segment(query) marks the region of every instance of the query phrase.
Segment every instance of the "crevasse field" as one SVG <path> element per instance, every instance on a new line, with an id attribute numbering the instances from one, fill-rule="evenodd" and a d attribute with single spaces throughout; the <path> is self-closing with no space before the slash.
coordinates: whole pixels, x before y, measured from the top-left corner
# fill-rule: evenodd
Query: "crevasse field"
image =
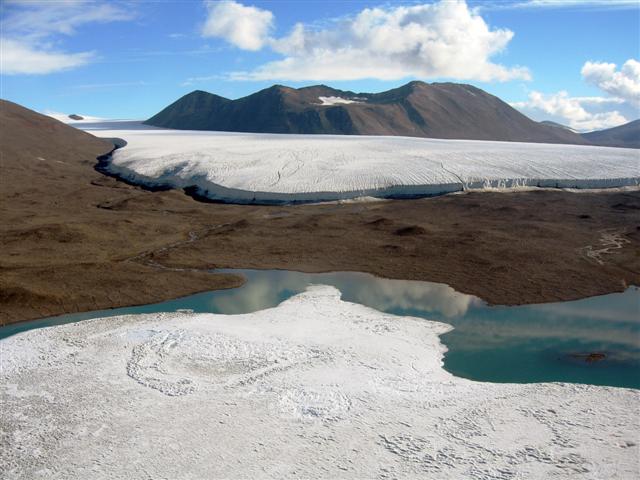
<path id="1" fill-rule="evenodd" d="M 104 318 L 25 332 L 2 341 L 3 365 L 0 374 L 0 399 L 7 414 L 0 418 L 4 440 L 0 445 L 0 470 L 3 478 L 294 478 L 571 479 L 638 479 L 640 392 L 631 389 L 564 384 L 490 384 L 456 378 L 442 369 L 443 346 L 438 339 L 450 326 L 417 318 L 398 317 L 342 300 L 334 287 L 316 286 L 270 309 L 242 315 L 220 315 L 179 312 Z"/>
<path id="2" fill-rule="evenodd" d="M 142 184 L 171 186 L 176 188 L 197 187 L 198 194 L 214 199 L 238 202 L 277 202 L 334 200 L 368 196 L 376 197 L 433 195 L 464 190 L 535 187 L 584 188 L 614 188 L 640 185 L 640 151 L 631 149 L 570 145 L 374 136 L 293 135 L 187 131 L 150 128 L 135 122 L 113 122 L 101 124 L 84 123 L 77 126 L 103 137 L 119 137 L 128 142 L 126 146 L 116 151 L 108 168 L 113 173 Z"/>

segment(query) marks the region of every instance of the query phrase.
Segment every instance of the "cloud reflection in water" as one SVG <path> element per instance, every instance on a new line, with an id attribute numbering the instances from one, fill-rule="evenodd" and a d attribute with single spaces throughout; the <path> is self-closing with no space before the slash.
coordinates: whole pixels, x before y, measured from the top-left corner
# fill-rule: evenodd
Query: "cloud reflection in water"
<path id="1" fill-rule="evenodd" d="M 441 338 L 449 350 L 445 358 L 445 367 L 452 373 L 478 380 L 501 381 L 569 381 L 640 388 L 640 290 L 632 288 L 623 293 L 589 298 L 571 302 L 507 307 L 487 305 L 476 297 L 458 292 L 447 285 L 425 282 L 382 279 L 367 274 L 352 272 L 313 274 L 285 271 L 231 271 L 242 274 L 248 279 L 244 287 L 211 296 L 209 308 L 213 311 L 232 314 L 249 312 L 273 307 L 312 284 L 326 284 L 335 286 L 341 291 L 343 300 L 363 304 L 378 310 L 399 315 L 410 315 L 451 324 L 455 328 Z M 606 361 L 585 368 L 580 362 L 567 363 L 574 353 L 607 352 Z"/>
<path id="2" fill-rule="evenodd" d="M 326 284 L 335 286 L 341 291 L 343 300 L 363 304 L 381 311 L 391 312 L 399 310 L 409 310 L 426 314 L 432 313 L 439 318 L 450 318 L 464 316 L 472 305 L 483 305 L 482 301 L 476 297 L 458 292 L 447 285 L 427 282 L 382 279 L 368 274 L 353 272 L 314 274 L 286 271 L 271 271 L 235 270 L 234 273 L 242 273 L 248 280 L 241 289 L 230 291 L 226 295 L 212 299 L 212 309 L 231 314 L 250 312 L 275 306 L 288 296 L 304 291 L 309 284 Z"/>

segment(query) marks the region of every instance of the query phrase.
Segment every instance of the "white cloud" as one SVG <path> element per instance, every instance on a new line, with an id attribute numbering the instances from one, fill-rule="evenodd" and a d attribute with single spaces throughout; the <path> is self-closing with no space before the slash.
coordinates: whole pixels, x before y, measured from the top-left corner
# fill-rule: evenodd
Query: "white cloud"
<path id="1" fill-rule="evenodd" d="M 107 3 L 101 3 L 85 0 L 58 0 L 56 1 L 35 1 L 10 3 L 8 13 L 2 23 L 3 33 L 12 36 L 19 35 L 22 39 L 26 37 L 31 39 L 46 37 L 53 34 L 72 35 L 76 33 L 77 29 L 83 25 L 93 23 L 106 23 L 116 21 L 130 20 L 135 16 L 131 8 L 124 8 L 115 2 Z"/>
<path id="2" fill-rule="evenodd" d="M 190 77 L 181 83 L 181 86 L 191 86 L 200 83 L 205 83 L 214 80 L 224 80 L 227 78 L 223 75 L 217 74 L 202 76 Z"/>
<path id="3" fill-rule="evenodd" d="M 584 7 L 591 8 L 596 7 L 600 8 L 604 7 L 613 8 L 638 8 L 638 0 L 529 0 L 511 5 L 515 7 L 555 8 L 578 7 Z"/>
<path id="4" fill-rule="evenodd" d="M 243 48 L 257 49 L 267 43 L 274 51 L 283 55 L 283 59 L 267 63 L 250 72 L 236 72 L 230 76 L 236 79 L 269 80 L 353 80 L 367 78 L 390 80 L 411 77 L 427 78 L 440 77 L 481 81 L 521 79 L 531 79 L 528 70 L 522 67 L 508 67 L 489 60 L 506 49 L 514 34 L 508 29 L 491 29 L 477 12 L 469 8 L 464 0 L 444 0 L 433 4 L 364 9 L 353 18 L 337 20 L 327 28 L 313 29 L 299 22 L 287 37 L 266 39 L 267 25 L 271 26 L 272 16 L 262 16 L 261 30 L 240 29 L 239 38 L 231 38 L 227 31 L 234 22 L 223 17 L 217 20 L 223 27 L 216 28 L 218 35 Z M 218 7 L 210 5 L 209 23 L 213 17 L 211 10 L 238 8 L 256 10 L 252 7 L 244 7 L 234 2 L 225 2 Z"/>
<path id="5" fill-rule="evenodd" d="M 583 78 L 589 83 L 599 88 L 605 92 L 616 97 L 623 99 L 632 105 L 640 107 L 640 62 L 634 59 L 629 59 L 623 65 L 620 70 L 616 70 L 616 65 L 612 63 L 596 62 L 586 62 L 581 71 Z"/>
<path id="6" fill-rule="evenodd" d="M 594 105 L 615 104 L 624 104 L 625 102 L 623 99 L 614 97 L 572 97 L 576 100 L 581 104 L 586 105 Z"/>
<path id="7" fill-rule="evenodd" d="M 34 48 L 25 43 L 9 39 L 0 39 L 0 72 L 7 75 L 24 74 L 46 74 L 71 69 L 87 64 L 94 56 L 93 52 L 67 53 L 46 50 L 42 48 Z"/>
<path id="8" fill-rule="evenodd" d="M 227 1 L 207 1 L 206 5 L 208 12 L 207 18 L 201 32 L 204 37 L 219 37 L 244 50 L 260 50 L 267 40 L 273 24 L 273 15 L 270 11 L 251 6 L 245 6 L 232 0 Z"/>
<path id="9" fill-rule="evenodd" d="M 589 131 L 614 127 L 629 122 L 628 118 L 637 118 L 640 114 L 640 62 L 634 59 L 629 59 L 622 66 L 619 71 L 614 63 L 596 62 L 586 62 L 581 70 L 582 77 L 587 82 L 597 87 L 609 96 L 602 97 L 598 96 L 586 97 L 572 97 L 565 91 L 545 95 L 537 91 L 530 92 L 527 101 L 510 103 L 515 107 L 537 119 L 548 119 L 567 124 L 574 129 L 581 131 Z"/>
<path id="10" fill-rule="evenodd" d="M 495 10 L 519 10 L 530 9 L 534 10 L 549 9 L 568 9 L 575 10 L 579 9 L 604 10 L 618 10 L 639 9 L 638 0 L 523 0 L 519 1 L 515 0 L 510 1 L 500 0 L 475 0 L 474 4 L 478 10 L 486 11 Z"/>
<path id="11" fill-rule="evenodd" d="M 133 18 L 134 14 L 131 8 L 124 8 L 114 2 L 108 3 L 99 3 L 82 0 L 61 0 L 57 1 L 4 2 L 3 9 L 4 18 L 0 22 L 2 34 L 0 41 L 1 54 L 0 73 L 9 75 L 26 74 L 46 74 L 75 68 L 89 63 L 95 56 L 94 52 L 66 52 L 52 46 L 57 43 L 58 37 L 74 35 L 81 26 L 88 24 L 127 20 Z"/>
<path id="12" fill-rule="evenodd" d="M 565 124 L 578 131 L 590 131 L 614 127 L 629 122 L 618 110 L 608 111 L 590 111 L 592 106 L 625 103 L 622 99 L 607 97 L 570 97 L 566 90 L 547 95 L 537 91 L 531 91 L 527 101 L 510 103 L 513 107 L 517 108 L 530 115 L 539 119 L 549 119 Z"/>

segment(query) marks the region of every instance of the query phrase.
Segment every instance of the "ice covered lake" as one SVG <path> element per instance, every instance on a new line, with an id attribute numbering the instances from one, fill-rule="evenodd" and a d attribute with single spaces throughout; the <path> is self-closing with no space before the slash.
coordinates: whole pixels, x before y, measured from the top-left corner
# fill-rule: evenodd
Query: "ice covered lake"
<path id="1" fill-rule="evenodd" d="M 467 190 L 532 188 L 605 188 L 638 187 L 640 183 L 640 150 L 593 146 L 376 136 L 263 134 L 172 130 L 149 127 L 136 122 L 80 123 L 74 125 L 100 137 L 124 139 L 128 144 L 113 153 L 104 170 L 132 182 L 153 187 L 183 188 L 208 199 L 241 203 L 275 203 L 327 201 L 369 196 L 397 198 L 434 195 Z"/>
<path id="2" fill-rule="evenodd" d="M 236 315 L 184 312 L 139 314 L 95 319 L 23 332 L 1 340 L 0 397 L 3 413 L 0 417 L 0 469 L 3 479 L 72 478 L 110 479 L 117 478 L 194 478 L 487 479 L 638 479 L 640 390 L 565 383 L 487 383 L 461 378 L 442 370 L 444 348 L 440 338 L 452 328 L 446 324 L 413 317 L 400 317 L 340 299 L 341 293 L 333 286 L 315 285 L 272 308 Z M 444 309 L 449 315 L 462 311 L 464 298 Z"/>
<path id="3" fill-rule="evenodd" d="M 418 317 L 450 324 L 455 328 L 440 338 L 448 349 L 444 359 L 444 368 L 454 375 L 478 381 L 523 383 L 538 382 L 566 382 L 636 388 L 640 388 L 640 290 L 633 286 L 625 292 L 567 302 L 509 307 L 487 305 L 478 298 L 460 293 L 446 285 L 435 283 L 384 279 L 361 273 L 349 272 L 313 274 L 276 270 L 231 270 L 246 276 L 247 282 L 238 289 L 207 292 L 156 304 L 60 316 L 0 328 L 0 339 L 31 329 L 100 317 L 159 312 L 169 312 L 186 309 L 205 313 L 242 314 L 273 307 L 314 284 L 332 285 L 339 289 L 344 300 L 365 305 L 380 311 L 398 315 Z M 587 356 L 591 353 L 604 354 L 604 358 Z"/>

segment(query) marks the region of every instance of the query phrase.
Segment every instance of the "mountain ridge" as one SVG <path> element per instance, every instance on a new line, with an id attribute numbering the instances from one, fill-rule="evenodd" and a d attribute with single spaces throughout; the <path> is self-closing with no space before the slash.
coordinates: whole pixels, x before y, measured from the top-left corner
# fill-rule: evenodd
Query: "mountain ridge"
<path id="1" fill-rule="evenodd" d="M 583 138 L 595 145 L 631 148 L 640 148 L 640 118 L 628 123 L 607 129 L 599 130 L 582 134 Z"/>
<path id="2" fill-rule="evenodd" d="M 586 140 L 576 133 L 533 121 L 497 97 L 471 85 L 446 82 L 429 84 L 421 81 L 413 81 L 396 88 L 377 93 L 355 92 L 335 89 L 326 85 L 316 85 L 298 88 L 275 85 L 238 99 L 233 100 L 200 90 L 186 94 L 146 121 L 148 125 L 178 129 L 230 131 L 264 133 L 379 135 L 390 135 L 435 138 L 586 144 Z"/>

